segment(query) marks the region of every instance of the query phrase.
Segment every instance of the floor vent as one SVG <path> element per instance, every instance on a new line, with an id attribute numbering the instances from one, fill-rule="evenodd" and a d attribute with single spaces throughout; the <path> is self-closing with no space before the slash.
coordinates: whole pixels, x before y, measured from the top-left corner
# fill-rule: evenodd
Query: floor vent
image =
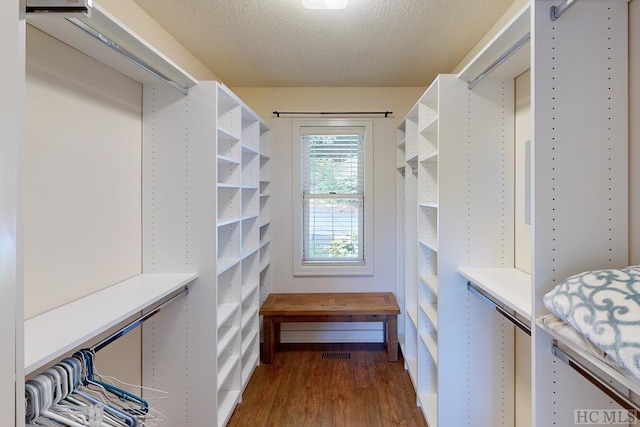
<path id="1" fill-rule="evenodd" d="M 323 352 L 322 355 L 322 359 L 331 360 L 348 360 L 351 358 L 351 354 L 348 352 Z"/>

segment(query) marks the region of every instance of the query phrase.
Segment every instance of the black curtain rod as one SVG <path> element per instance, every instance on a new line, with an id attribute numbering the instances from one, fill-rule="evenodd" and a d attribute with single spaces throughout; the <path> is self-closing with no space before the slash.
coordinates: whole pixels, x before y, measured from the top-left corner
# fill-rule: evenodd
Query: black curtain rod
<path id="1" fill-rule="evenodd" d="M 376 115 L 380 114 L 381 116 L 383 113 L 385 118 L 394 113 L 390 111 L 366 112 L 290 112 L 274 111 L 273 113 L 278 118 L 282 115 Z"/>

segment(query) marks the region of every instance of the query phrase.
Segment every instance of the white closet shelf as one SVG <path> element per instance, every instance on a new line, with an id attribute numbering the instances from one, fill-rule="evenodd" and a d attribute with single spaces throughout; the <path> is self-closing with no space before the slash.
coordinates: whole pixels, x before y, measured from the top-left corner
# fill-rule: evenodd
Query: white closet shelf
<path id="1" fill-rule="evenodd" d="M 246 355 L 248 351 L 250 346 L 256 337 L 258 333 L 258 332 L 257 328 L 256 330 L 252 330 L 250 334 L 243 340 L 242 345 L 242 355 Z"/>
<path id="2" fill-rule="evenodd" d="M 460 268 L 459 273 L 490 296 L 514 311 L 521 316 L 531 322 L 532 299 L 532 284 L 531 275 L 514 268 Z"/>
<path id="3" fill-rule="evenodd" d="M 403 139 L 397 144 L 398 148 L 404 149 L 406 145 L 406 138 Z"/>
<path id="4" fill-rule="evenodd" d="M 531 7 L 529 2 L 503 28 L 467 65 L 458 75 L 458 79 L 471 80 L 478 76 L 483 72 L 520 39 L 530 32 L 531 26 L 531 19 L 530 15 Z M 531 61 L 530 54 L 530 41 L 528 43 L 511 56 L 506 62 L 501 65 L 491 73 L 491 77 L 515 78 L 530 68 Z"/>
<path id="5" fill-rule="evenodd" d="M 259 196 L 262 197 L 270 197 L 270 193 L 260 193 Z"/>
<path id="6" fill-rule="evenodd" d="M 220 154 L 217 156 L 218 162 L 223 163 L 233 164 L 238 165 L 240 164 L 240 161 L 237 160 L 227 156 L 221 155 Z"/>
<path id="7" fill-rule="evenodd" d="M 232 224 L 237 223 L 240 221 L 240 218 L 230 218 L 232 219 L 220 220 L 216 223 L 217 227 L 221 227 Z"/>
<path id="8" fill-rule="evenodd" d="M 224 358 L 221 365 L 219 365 L 218 370 L 218 391 L 220 391 L 222 387 L 228 378 L 231 373 L 237 366 L 240 360 L 239 356 L 229 356 Z"/>
<path id="9" fill-rule="evenodd" d="M 232 414 L 239 399 L 240 395 L 240 390 L 222 390 L 218 392 L 218 426 L 226 425 Z"/>
<path id="10" fill-rule="evenodd" d="M 407 369 L 409 373 L 409 376 L 414 386 L 414 389 L 417 389 L 418 384 L 417 380 L 417 376 L 418 366 L 417 359 L 414 357 L 405 357 L 405 362 L 407 366 Z"/>
<path id="11" fill-rule="evenodd" d="M 420 132 L 423 135 L 432 134 L 437 132 L 438 128 L 437 123 L 438 125 L 438 116 L 436 116 L 428 122 L 423 128 Z"/>
<path id="12" fill-rule="evenodd" d="M 419 243 L 435 252 L 438 252 L 438 240 L 436 239 L 429 239 L 421 238 L 420 240 L 419 238 Z"/>
<path id="13" fill-rule="evenodd" d="M 423 393 L 418 395 L 421 405 L 423 414 L 427 422 L 428 426 L 437 426 L 437 393 Z"/>
<path id="14" fill-rule="evenodd" d="M 196 279 L 197 274 L 141 274 L 75 301 L 25 321 L 24 326 L 25 355 L 25 374 L 29 374 L 69 352 L 74 350 L 123 321 L 141 311 L 152 306 L 165 297 L 185 286 Z"/>
<path id="15" fill-rule="evenodd" d="M 259 185 L 241 185 L 241 187 L 242 189 L 255 191 L 259 190 Z"/>
<path id="16" fill-rule="evenodd" d="M 439 203 L 437 202 L 422 202 L 424 203 L 420 203 L 421 208 L 422 207 L 433 208 L 437 208 L 439 207 Z"/>
<path id="17" fill-rule="evenodd" d="M 258 309 L 257 305 L 256 307 L 248 308 L 244 311 L 245 307 L 243 307 L 242 320 L 242 328 L 244 329 L 245 327 L 252 319 L 258 317 L 256 316 Z"/>
<path id="18" fill-rule="evenodd" d="M 235 257 L 231 258 L 220 258 L 218 259 L 218 263 L 217 274 L 219 275 L 223 273 L 233 267 L 241 261 L 241 257 Z"/>
<path id="19" fill-rule="evenodd" d="M 218 308 L 217 319 L 219 328 L 224 325 L 227 320 L 234 314 L 239 307 L 239 303 L 225 303 L 221 304 L 218 304 Z"/>
<path id="20" fill-rule="evenodd" d="M 241 188 L 241 185 L 237 184 L 225 183 L 219 182 L 217 185 L 218 188 L 224 188 L 237 189 Z"/>
<path id="21" fill-rule="evenodd" d="M 251 214 L 243 215 L 242 220 L 245 221 L 256 219 L 259 217 L 259 213 L 255 213 Z"/>
<path id="22" fill-rule="evenodd" d="M 258 287 L 258 283 L 251 283 L 247 284 L 243 284 L 241 290 L 242 296 L 241 298 L 243 303 Z"/>
<path id="23" fill-rule="evenodd" d="M 428 303 L 426 304 L 421 304 L 420 307 L 422 311 L 428 319 L 433 326 L 437 332 L 438 326 L 438 321 L 437 304 Z"/>
<path id="24" fill-rule="evenodd" d="M 242 150 L 243 154 L 252 154 L 259 155 L 259 149 L 253 146 L 242 144 Z"/>
<path id="25" fill-rule="evenodd" d="M 417 308 L 418 307 L 412 307 L 406 306 L 406 311 L 412 323 L 414 328 L 417 329 L 418 327 Z"/>
<path id="26" fill-rule="evenodd" d="M 218 135 L 219 139 L 224 140 L 232 140 L 236 141 L 236 142 L 240 140 L 239 137 L 228 130 L 220 127 L 217 127 Z"/>
<path id="27" fill-rule="evenodd" d="M 226 327 L 224 328 L 218 328 L 218 357 L 225 351 L 228 346 L 238 334 L 241 328 L 235 327 Z"/>
<path id="28" fill-rule="evenodd" d="M 27 19 L 28 23 L 44 32 L 115 70 L 120 72 L 140 83 L 147 84 L 159 84 L 161 80 L 136 65 L 130 60 L 61 17 L 51 16 L 41 15 L 29 15 Z M 185 88 L 189 88 L 197 85 L 198 81 L 114 17 L 94 1 L 90 17 L 83 17 L 78 19 L 94 30 L 110 39 L 150 66 L 154 68 L 175 83 Z"/>
<path id="29" fill-rule="evenodd" d="M 433 360 L 436 367 L 438 363 L 438 357 L 437 334 L 434 332 L 421 332 L 420 335 L 422 341 L 426 347 Z"/>
<path id="30" fill-rule="evenodd" d="M 257 353 L 250 358 L 248 363 L 243 364 L 242 373 L 242 387 L 244 391 L 244 389 L 248 383 L 258 363 L 259 354 Z"/>
<path id="31" fill-rule="evenodd" d="M 438 155 L 440 153 L 436 150 L 420 158 L 420 162 L 423 163 L 437 163 L 438 161 Z"/>
<path id="32" fill-rule="evenodd" d="M 429 289 L 437 298 L 438 292 L 438 276 L 436 275 L 428 275 L 424 274 L 426 275 L 420 275 L 420 279 Z"/>
<path id="33" fill-rule="evenodd" d="M 266 262 L 265 262 L 260 265 L 260 272 L 264 271 L 267 267 L 269 267 L 271 263 L 270 261 Z"/>

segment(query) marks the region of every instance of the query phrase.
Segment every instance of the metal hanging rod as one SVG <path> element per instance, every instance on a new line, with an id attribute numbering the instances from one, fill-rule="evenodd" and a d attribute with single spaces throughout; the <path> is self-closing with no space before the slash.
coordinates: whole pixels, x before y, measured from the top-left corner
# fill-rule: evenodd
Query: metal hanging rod
<path id="1" fill-rule="evenodd" d="M 626 394 L 616 388 L 607 381 L 567 353 L 558 346 L 557 340 L 552 340 L 551 353 L 576 371 L 624 408 L 630 410 L 640 411 L 640 404 L 634 402 L 627 397 Z"/>
<path id="2" fill-rule="evenodd" d="M 472 89 L 476 85 L 502 64 L 514 54 L 524 45 L 529 41 L 531 36 L 530 32 L 529 32 L 519 40 L 504 53 L 494 62 L 486 69 L 479 75 L 468 83 L 468 89 Z"/>
<path id="3" fill-rule="evenodd" d="M 142 69 L 163 81 L 186 96 L 188 93 L 188 89 L 171 80 L 171 79 L 124 48 L 117 43 L 91 27 L 84 22 L 77 18 L 64 18 L 69 22 L 115 51 L 122 55 Z"/>
<path id="4" fill-rule="evenodd" d="M 278 118 L 282 115 L 382 115 L 386 118 L 394 113 L 390 111 L 366 112 L 290 112 L 274 111 L 273 113 Z"/>
<path id="5" fill-rule="evenodd" d="M 471 282 L 467 282 L 467 287 L 468 291 L 491 305 L 499 313 L 504 317 L 511 322 L 517 327 L 523 331 L 530 336 L 531 334 L 531 330 L 530 326 L 526 324 L 515 316 L 515 315 L 508 312 L 496 303 L 491 297 L 487 295 L 478 288 Z"/>
<path id="6" fill-rule="evenodd" d="M 550 11 L 550 19 L 553 21 L 557 20 L 558 18 L 574 5 L 580 0 L 564 0 L 560 5 L 556 6 L 551 6 Z"/>
<path id="7" fill-rule="evenodd" d="M 166 308 L 184 296 L 188 295 L 189 291 L 189 287 L 185 287 L 182 291 L 147 313 L 138 318 L 93 346 L 88 349 L 92 352 L 97 352 L 123 336 L 162 310 Z"/>

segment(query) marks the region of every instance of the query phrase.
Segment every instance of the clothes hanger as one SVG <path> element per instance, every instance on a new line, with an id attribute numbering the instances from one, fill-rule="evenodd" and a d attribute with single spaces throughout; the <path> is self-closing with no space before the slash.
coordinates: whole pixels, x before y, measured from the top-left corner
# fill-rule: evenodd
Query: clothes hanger
<path id="1" fill-rule="evenodd" d="M 94 353 L 87 350 L 81 350 L 80 353 L 86 362 L 87 368 L 87 377 L 86 381 L 91 384 L 97 385 L 102 387 L 119 398 L 120 399 L 139 404 L 139 409 L 138 407 L 131 409 L 133 415 L 142 415 L 147 413 L 149 409 L 149 405 L 146 400 L 134 394 L 110 384 L 95 379 L 94 374 Z"/>
<path id="2" fill-rule="evenodd" d="M 71 427 L 86 427 L 86 425 L 81 424 L 60 415 L 50 410 L 54 400 L 54 392 L 55 386 L 51 381 L 50 377 L 43 375 L 39 375 L 30 380 L 39 390 L 41 398 L 40 401 L 40 416 L 34 422 L 38 422 L 41 416 L 57 422 L 64 426 Z"/>
<path id="3" fill-rule="evenodd" d="M 111 405 L 100 401 L 97 398 L 86 393 L 83 385 L 86 369 L 84 358 L 77 355 L 63 360 L 61 365 L 73 373 L 73 381 L 74 387 L 73 396 L 84 400 L 86 405 L 97 404 L 104 405 L 105 416 L 111 417 L 107 419 L 117 426 L 124 426 L 133 427 L 135 424 L 135 420 L 127 414 L 118 410 Z"/>

